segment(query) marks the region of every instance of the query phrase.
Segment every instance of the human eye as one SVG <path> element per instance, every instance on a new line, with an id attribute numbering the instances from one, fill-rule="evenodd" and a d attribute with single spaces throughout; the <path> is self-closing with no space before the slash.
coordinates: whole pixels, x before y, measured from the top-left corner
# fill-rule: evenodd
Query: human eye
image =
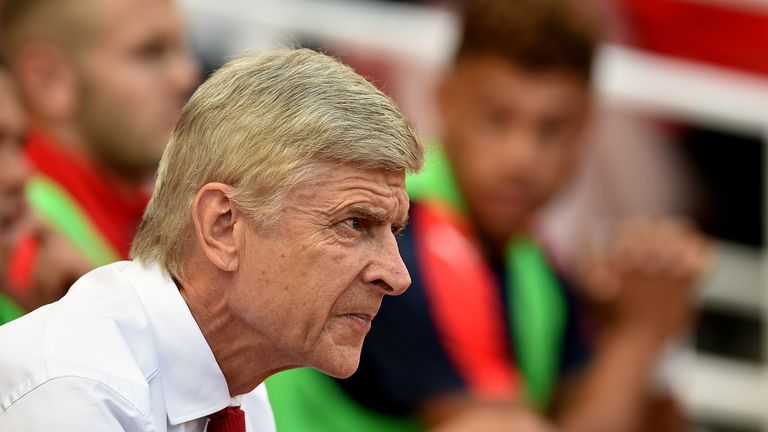
<path id="1" fill-rule="evenodd" d="M 356 231 L 362 231 L 363 229 L 363 220 L 360 218 L 356 217 L 352 217 L 344 220 L 343 223 L 350 228 Z"/>
<path id="2" fill-rule="evenodd" d="M 509 115 L 505 110 L 494 108 L 487 111 L 483 117 L 484 122 L 486 126 L 490 129 L 502 129 L 506 127 L 507 123 L 509 123 Z"/>
<path id="3" fill-rule="evenodd" d="M 549 143 L 558 143 L 563 140 L 561 139 L 568 135 L 568 131 L 570 124 L 566 119 L 549 119 L 541 123 L 539 129 L 539 133 L 542 142 Z"/>
<path id="4" fill-rule="evenodd" d="M 135 47 L 134 53 L 138 59 L 147 63 L 158 63 L 164 60 L 170 52 L 170 45 L 160 37 L 154 36 L 156 37 L 148 38 Z"/>

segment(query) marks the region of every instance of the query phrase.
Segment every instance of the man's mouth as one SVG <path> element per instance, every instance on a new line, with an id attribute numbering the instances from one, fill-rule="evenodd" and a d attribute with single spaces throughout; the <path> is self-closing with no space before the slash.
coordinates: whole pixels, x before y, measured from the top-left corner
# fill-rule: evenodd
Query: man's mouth
<path id="1" fill-rule="evenodd" d="M 366 313 L 351 313 L 340 315 L 347 320 L 354 326 L 359 330 L 366 333 L 370 330 L 374 316 L 370 314 Z"/>

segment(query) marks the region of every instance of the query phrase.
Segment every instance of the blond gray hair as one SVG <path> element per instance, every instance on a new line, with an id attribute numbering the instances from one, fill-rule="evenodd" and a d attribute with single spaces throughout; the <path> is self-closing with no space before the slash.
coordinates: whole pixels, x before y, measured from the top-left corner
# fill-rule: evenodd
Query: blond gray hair
<path id="1" fill-rule="evenodd" d="M 230 198 L 249 218 L 266 225 L 282 206 L 287 192 L 310 176 L 312 169 L 322 161 L 397 172 L 416 172 L 422 166 L 424 149 L 412 126 L 389 98 L 352 70 L 331 57 L 305 49 L 281 49 L 272 51 L 246 53 L 226 64 L 201 85 L 184 108 L 161 159 L 154 192 L 134 240 L 131 252 L 132 257 L 147 262 L 157 262 L 176 277 L 182 277 L 184 252 L 194 236 L 190 205 L 199 189 L 207 183 L 220 182 L 232 186 L 234 191 Z"/>

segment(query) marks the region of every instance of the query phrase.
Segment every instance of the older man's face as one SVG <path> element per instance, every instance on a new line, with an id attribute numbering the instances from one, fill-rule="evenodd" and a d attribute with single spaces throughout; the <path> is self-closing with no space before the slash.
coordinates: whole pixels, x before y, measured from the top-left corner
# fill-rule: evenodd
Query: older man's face
<path id="1" fill-rule="evenodd" d="M 405 224 L 409 206 L 402 173 L 334 166 L 307 186 L 299 188 L 289 195 L 287 207 L 280 213 L 274 230 L 263 231 L 249 229 L 243 240 L 242 248 L 245 252 L 236 284 L 241 300 L 231 307 L 251 328 L 272 341 L 272 345 L 295 365 L 309 365 L 337 377 L 347 377 L 356 370 L 363 340 L 385 295 L 400 295 L 410 284 L 410 277 L 399 254 L 395 234 Z"/>

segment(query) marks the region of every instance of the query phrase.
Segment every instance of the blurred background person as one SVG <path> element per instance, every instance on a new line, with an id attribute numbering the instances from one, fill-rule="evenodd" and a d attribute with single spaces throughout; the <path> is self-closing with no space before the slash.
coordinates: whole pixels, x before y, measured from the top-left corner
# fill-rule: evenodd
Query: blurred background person
<path id="1" fill-rule="evenodd" d="M 183 103 L 197 80 L 196 65 L 185 49 L 181 18 L 171 0 L 10 0 L 4 2 L 1 27 L 4 56 L 18 83 L 30 123 L 30 131 L 25 142 L 25 153 L 34 170 L 26 191 L 31 209 L 53 230 L 44 239 L 34 233 L 24 237 L 16 249 L 10 271 L 15 292 L 27 309 L 58 299 L 75 279 L 92 267 L 127 258 L 131 240 L 149 197 L 149 186 L 165 142 Z"/>
<path id="2" fill-rule="evenodd" d="M 588 257 L 586 245 L 581 249 L 581 272 L 567 279 L 537 237 L 537 216 L 570 179 L 584 149 L 584 134 L 590 118 L 592 65 L 599 38 L 599 25 L 581 2 L 562 0 L 480 0 L 468 2 L 458 53 L 439 88 L 437 102 L 442 122 L 441 145 L 435 144 L 423 173 L 410 179 L 411 223 L 398 244 L 414 281 L 408 293 L 383 305 L 364 347 L 360 370 L 348 380 L 331 380 L 304 369 L 275 376 L 269 386 L 278 425 L 286 430 L 382 430 L 423 429 L 446 431 L 545 431 L 558 427 L 568 431 L 685 430 L 686 424 L 672 401 L 650 386 L 656 364 L 667 343 L 689 327 L 692 307 L 691 287 L 707 263 L 707 242 L 681 221 L 648 217 L 620 224 L 602 249 Z"/>
<path id="3" fill-rule="evenodd" d="M 24 185 L 28 172 L 27 165 L 22 154 L 22 144 L 26 131 L 26 122 L 24 112 L 18 97 L 17 91 L 4 64 L 0 63 L 0 210 L 1 214 L 0 233 L 0 269 L 4 270 L 9 259 L 12 248 L 22 230 L 27 217 L 26 207 L 24 201 Z M 7 284 L 5 271 L 0 273 L 0 312 L 0 325 L 18 317 L 23 313 L 23 309 L 4 292 Z"/>

